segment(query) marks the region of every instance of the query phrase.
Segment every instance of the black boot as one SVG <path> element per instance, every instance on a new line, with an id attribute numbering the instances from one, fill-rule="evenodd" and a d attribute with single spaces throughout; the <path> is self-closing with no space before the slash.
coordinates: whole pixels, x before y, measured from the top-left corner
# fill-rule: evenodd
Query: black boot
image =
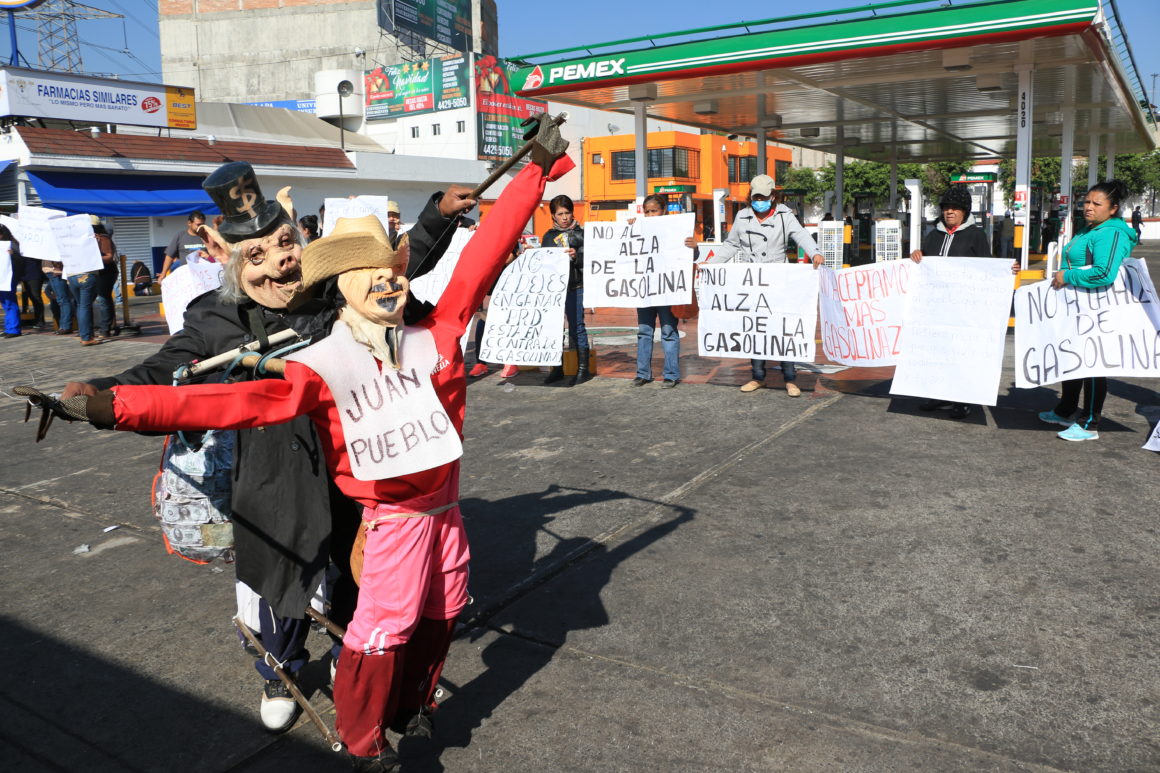
<path id="1" fill-rule="evenodd" d="M 544 378 L 543 383 L 548 384 L 556 383 L 564 378 L 563 366 L 553 366 L 550 370 L 548 375 Z"/>
<path id="2" fill-rule="evenodd" d="M 584 383 L 592 378 L 589 368 L 589 349 L 578 349 L 578 358 L 577 373 L 571 380 L 570 385 L 573 386 L 578 383 Z"/>

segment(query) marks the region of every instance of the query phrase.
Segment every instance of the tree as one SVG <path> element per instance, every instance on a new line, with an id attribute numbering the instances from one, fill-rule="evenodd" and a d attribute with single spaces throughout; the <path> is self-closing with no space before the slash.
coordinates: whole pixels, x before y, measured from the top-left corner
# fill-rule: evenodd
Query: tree
<path id="1" fill-rule="evenodd" d="M 791 167 L 788 172 L 780 182 L 783 188 L 803 191 L 805 204 L 820 206 L 822 202 L 824 190 L 818 178 L 816 170 L 802 167 Z"/>

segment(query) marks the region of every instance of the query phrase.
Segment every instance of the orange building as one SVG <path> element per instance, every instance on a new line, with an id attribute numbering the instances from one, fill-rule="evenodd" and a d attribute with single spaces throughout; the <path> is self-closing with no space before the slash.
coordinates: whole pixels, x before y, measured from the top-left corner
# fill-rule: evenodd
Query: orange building
<path id="1" fill-rule="evenodd" d="M 670 201 L 684 204 L 697 214 L 698 236 L 703 236 L 703 224 L 713 225 L 713 190 L 719 188 L 727 189 L 725 222 L 730 223 L 735 212 L 745 205 L 750 179 L 764 172 L 778 181 L 788 172 L 792 156 L 789 149 L 767 144 L 767 169 L 757 170 L 757 143 L 731 140 L 720 135 L 668 131 L 649 133 L 648 138 L 648 193 L 666 193 Z M 583 142 L 582 189 L 589 220 L 615 220 L 617 211 L 628 208 L 635 199 L 635 137 L 630 134 L 585 138 Z"/>

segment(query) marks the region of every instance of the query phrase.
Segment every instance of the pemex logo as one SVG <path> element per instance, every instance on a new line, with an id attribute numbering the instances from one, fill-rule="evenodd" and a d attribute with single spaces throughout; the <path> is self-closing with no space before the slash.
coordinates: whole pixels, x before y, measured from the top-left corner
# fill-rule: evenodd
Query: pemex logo
<path id="1" fill-rule="evenodd" d="M 527 77 L 525 81 L 524 88 L 529 90 L 539 88 L 543 83 L 544 77 L 541 68 L 537 65 Z"/>

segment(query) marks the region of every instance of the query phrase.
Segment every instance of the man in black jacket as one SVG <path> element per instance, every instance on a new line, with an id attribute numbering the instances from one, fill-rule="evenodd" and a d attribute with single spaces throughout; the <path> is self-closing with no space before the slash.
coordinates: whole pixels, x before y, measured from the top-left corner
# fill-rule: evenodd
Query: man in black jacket
<path id="1" fill-rule="evenodd" d="M 301 417 L 289 423 L 238 432 L 235 446 L 231 504 L 238 580 L 260 596 L 261 642 L 291 674 L 305 665 L 309 656 L 304 647 L 309 625 L 303 614 L 322 577 L 331 556 L 344 571 L 361 512 L 329 482 L 318 438 L 308 417 Z M 170 384 L 176 368 L 291 328 L 300 333 L 315 327 L 310 307 L 288 312 L 287 305 L 299 286 L 302 243 L 291 214 L 262 195 L 250 164 L 234 161 L 216 170 L 203 185 L 225 215 L 219 234 L 206 231 L 207 246 L 223 264 L 223 289 L 197 297 L 186 310 L 183 329 L 141 364 L 115 376 L 68 384 L 62 397 L 93 393 L 117 384 Z M 450 186 L 447 192 L 433 194 L 408 236 L 415 275 L 431 270 L 448 246 L 460 216 L 476 205 L 465 186 Z M 273 732 L 289 729 L 299 710 L 269 665 L 259 660 L 256 667 L 265 679 L 261 708 L 262 723 Z M 334 591 L 333 618 L 343 624 L 353 610 L 356 590 L 347 576 Z M 417 317 L 425 310 L 407 310 Z"/>

